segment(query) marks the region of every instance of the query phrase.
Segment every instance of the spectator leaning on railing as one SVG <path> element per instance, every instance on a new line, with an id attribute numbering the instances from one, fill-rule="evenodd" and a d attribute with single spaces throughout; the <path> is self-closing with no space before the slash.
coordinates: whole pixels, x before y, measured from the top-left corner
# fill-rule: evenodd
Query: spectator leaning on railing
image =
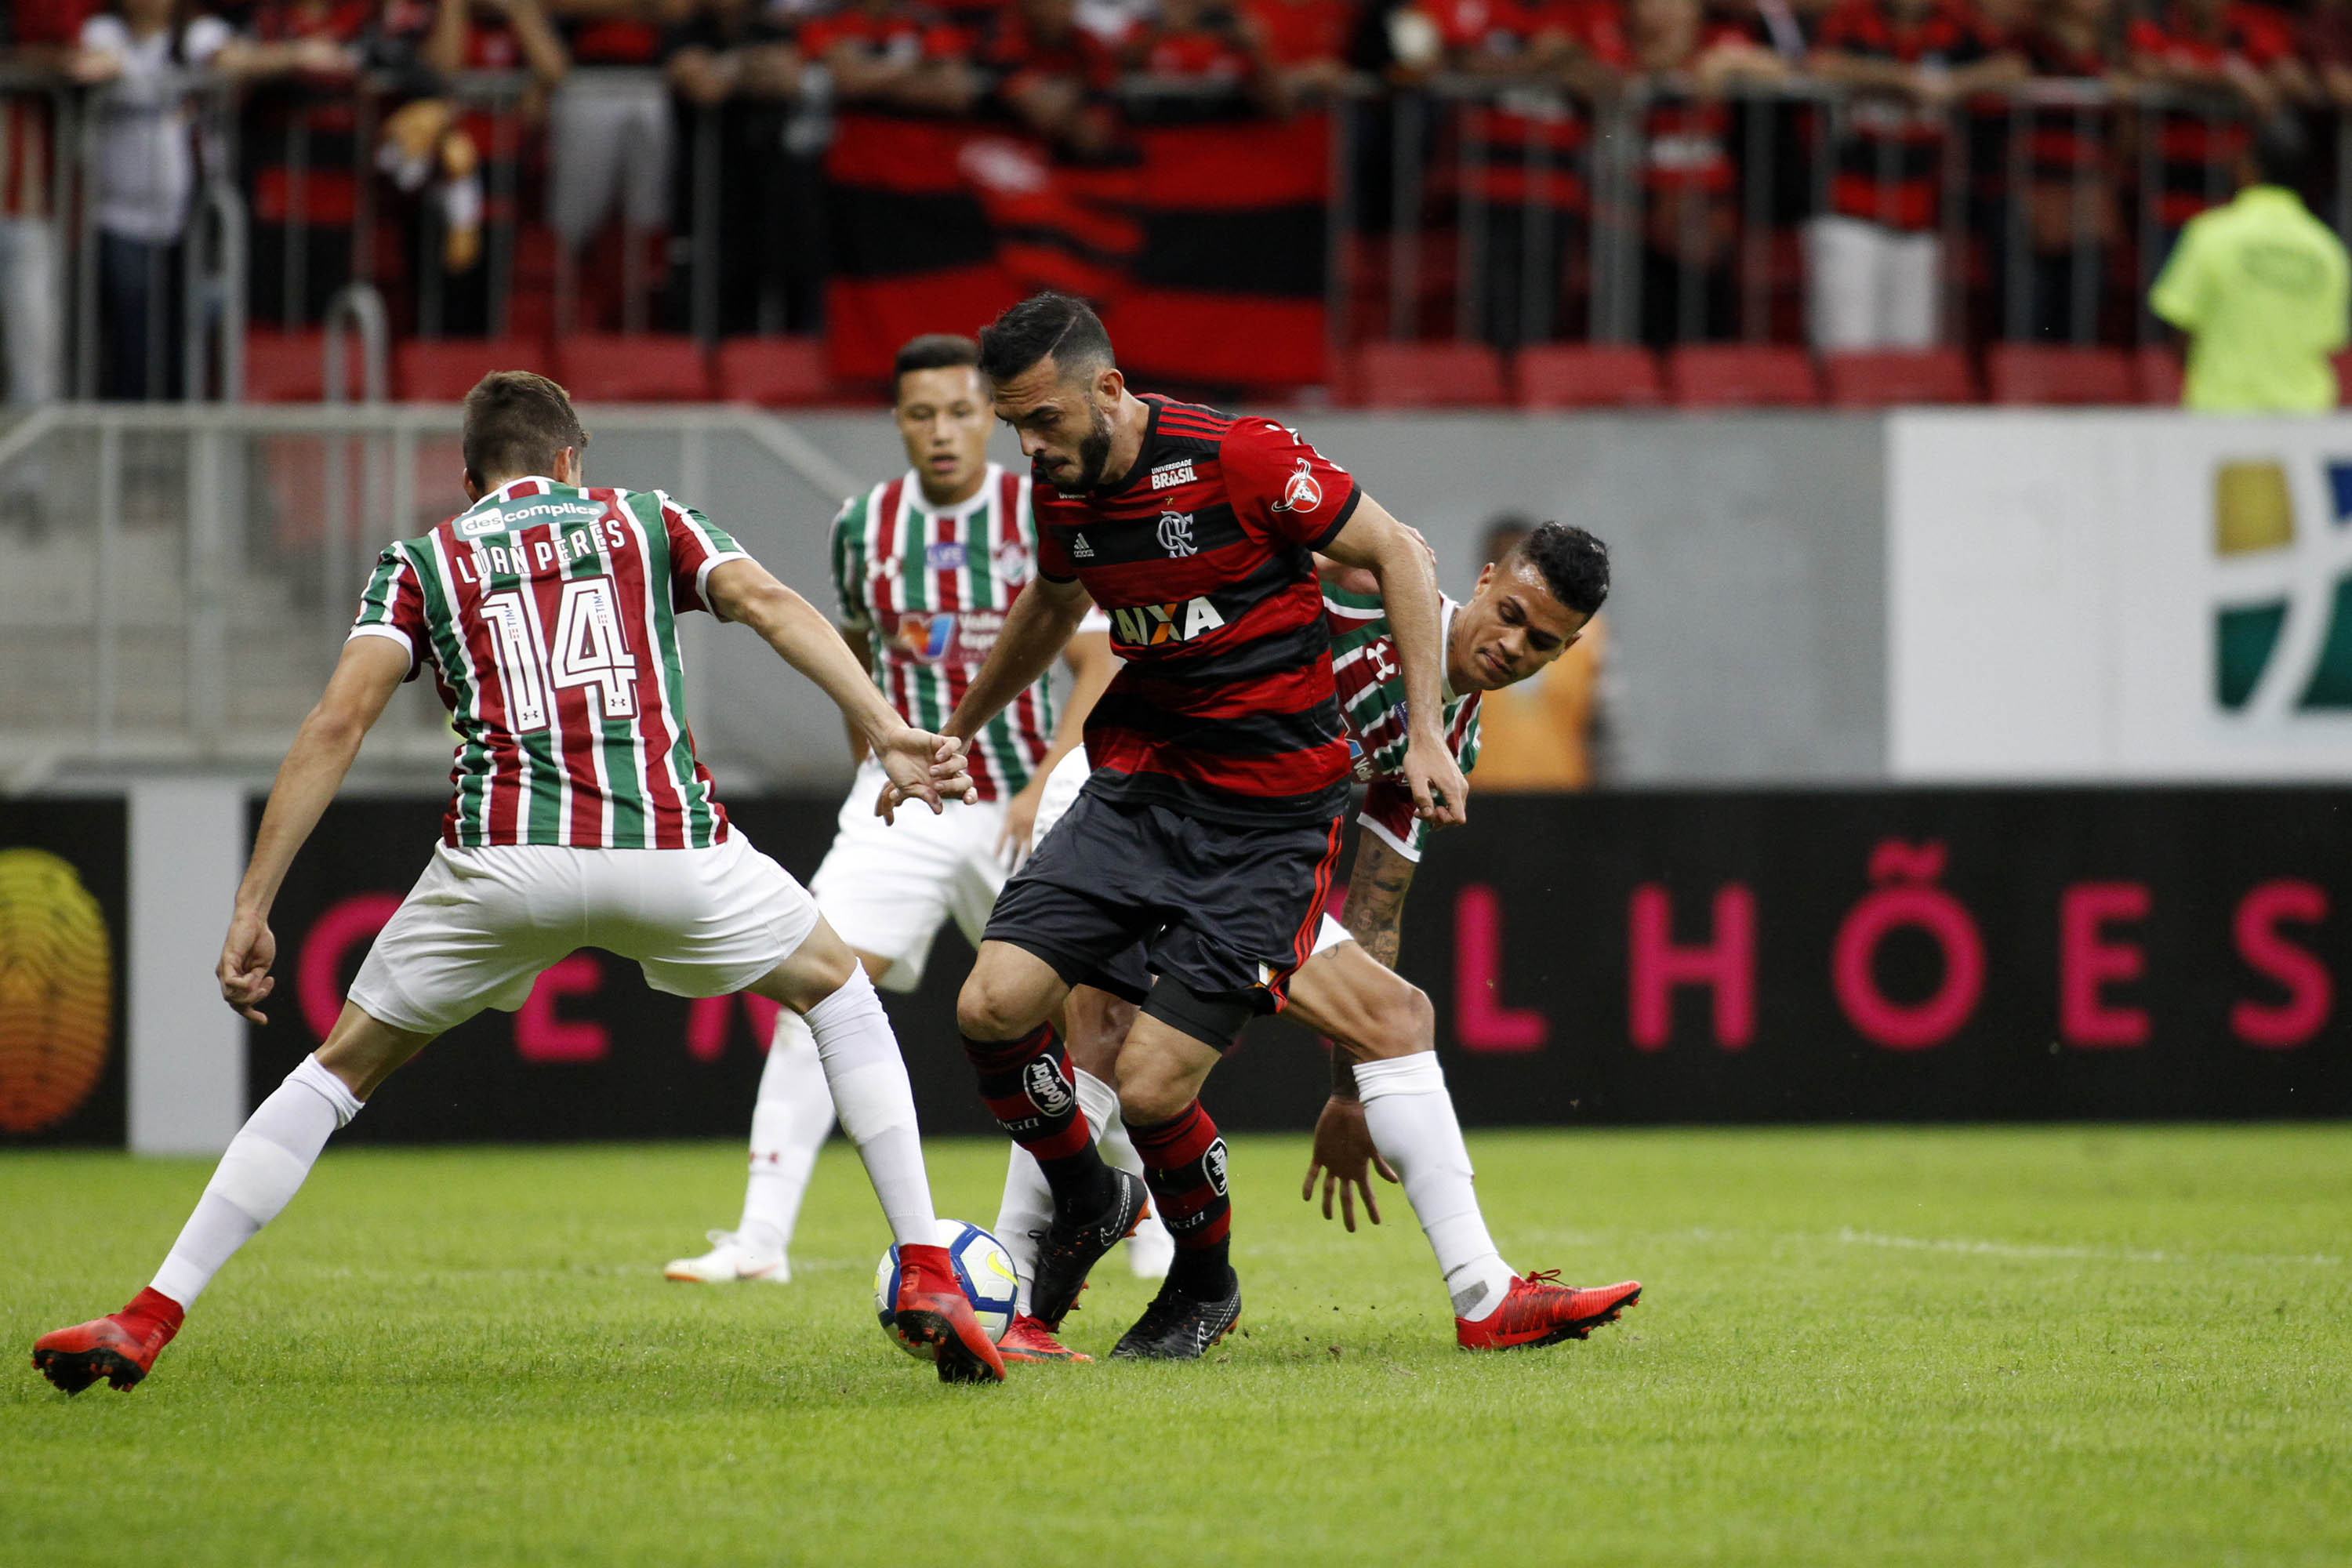
<path id="1" fill-rule="evenodd" d="M 104 88 L 91 104 L 98 121 L 90 195 L 99 242 L 101 395 L 110 398 L 162 397 L 178 395 L 181 249 L 198 174 L 189 101 L 189 74 L 207 68 L 232 81 L 296 71 L 350 72 L 352 60 L 342 48 L 320 39 L 273 45 L 239 40 L 224 22 L 171 0 L 122 0 L 85 23 L 68 72 L 82 85 Z"/>
<path id="2" fill-rule="evenodd" d="M 2303 135 L 2294 121 L 2275 116 L 2262 126 L 2242 158 L 2236 200 L 2190 219 L 2150 294 L 2151 309 L 2189 336 L 2184 405 L 2211 412 L 2317 412 L 2336 406 L 2340 388 L 2329 357 L 2347 342 L 2347 275 L 2352 275 L 2343 241 L 2308 212 L 2297 193 L 2306 158 Z"/>
<path id="3" fill-rule="evenodd" d="M 1823 352 L 1927 347 L 1937 342 L 1944 267 L 1942 222 L 1947 106 L 1973 93 L 2022 79 L 2024 66 L 1972 11 L 1949 0 L 1843 0 L 1822 19 L 1811 62 L 1814 75 L 1854 90 L 1831 184 L 1830 211 L 1808 223 L 1805 237 L 1809 335 Z"/>

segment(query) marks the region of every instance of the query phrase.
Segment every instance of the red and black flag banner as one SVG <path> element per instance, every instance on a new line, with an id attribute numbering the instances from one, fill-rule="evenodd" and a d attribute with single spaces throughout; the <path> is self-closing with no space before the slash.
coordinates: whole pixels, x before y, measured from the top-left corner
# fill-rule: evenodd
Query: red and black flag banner
<path id="1" fill-rule="evenodd" d="M 885 378 L 898 344 L 921 331 L 971 331 L 1011 302 L 1050 287 L 1096 302 L 1118 343 L 1122 363 L 1140 375 L 1194 385 L 1278 386 L 1322 380 L 1329 147 L 1328 117 L 1318 113 L 1273 123 L 1255 120 L 1145 127 L 1135 133 L 1132 156 L 1107 165 L 1060 162 L 1037 141 L 1002 128 L 868 113 L 842 116 L 828 157 L 833 263 L 827 295 L 828 343 L 834 374 L 851 381 Z"/>

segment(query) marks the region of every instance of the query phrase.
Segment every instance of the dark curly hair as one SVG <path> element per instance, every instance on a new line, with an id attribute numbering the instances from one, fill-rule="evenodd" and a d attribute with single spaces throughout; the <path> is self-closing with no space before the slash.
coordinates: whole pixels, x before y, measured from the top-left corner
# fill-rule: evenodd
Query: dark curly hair
<path id="1" fill-rule="evenodd" d="M 1051 355 L 1065 380 L 1073 371 L 1106 369 L 1115 363 L 1109 336 L 1098 316 L 1084 300 L 1051 291 L 1040 293 L 1007 309 L 980 333 L 980 371 L 989 381 L 1002 385 Z"/>
<path id="2" fill-rule="evenodd" d="M 1536 527 L 1504 557 L 1504 563 L 1525 562 L 1538 567 L 1552 595 L 1566 607 L 1589 616 L 1600 609 L 1610 591 L 1610 562 L 1607 545 L 1579 525 L 1547 521 Z"/>

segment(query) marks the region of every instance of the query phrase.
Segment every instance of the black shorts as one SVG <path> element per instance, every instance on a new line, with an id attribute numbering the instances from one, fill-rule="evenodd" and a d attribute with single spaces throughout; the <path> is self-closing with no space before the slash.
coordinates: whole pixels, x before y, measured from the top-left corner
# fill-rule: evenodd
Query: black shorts
<path id="1" fill-rule="evenodd" d="M 1174 977 L 1201 997 L 1246 1000 L 1256 1011 L 1269 1013 L 1282 1006 L 1289 976 L 1309 956 L 1340 851 L 1343 817 L 1296 826 L 1246 827 L 1186 817 L 1165 805 L 1108 800 L 1086 790 L 997 897 L 984 936 L 1019 947 L 1049 963 L 1066 984 L 1089 984 L 1140 1003 L 1155 974 Z"/>

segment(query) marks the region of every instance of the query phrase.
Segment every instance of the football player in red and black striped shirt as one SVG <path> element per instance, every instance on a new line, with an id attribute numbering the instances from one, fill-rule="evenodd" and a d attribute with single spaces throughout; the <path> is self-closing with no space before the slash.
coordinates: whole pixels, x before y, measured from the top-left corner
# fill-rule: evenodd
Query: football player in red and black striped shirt
<path id="1" fill-rule="evenodd" d="M 1005 1131 L 1038 1159 L 1055 1192 L 1055 1218 L 1038 1257 L 1032 1312 L 1058 1324 L 1091 1267 L 1143 1212 L 1145 1186 L 1101 1161 L 1075 1094 L 1064 1047 L 1048 1022 L 1072 985 L 1140 940 L 1157 977 L 1122 1056 L 1121 1109 L 1178 1255 L 1159 1297 L 1113 1354 L 1195 1358 L 1238 1321 L 1240 1289 L 1228 1260 L 1225 1148 L 1197 1099 L 1201 1083 L 1250 1016 L 1281 1007 L 1289 974 L 1308 957 L 1338 857 L 1349 770 L 1314 552 L 1378 577 L 1407 681 L 1410 741 L 1401 771 L 1422 816 L 1441 824 L 1464 820 L 1466 785 L 1442 734 L 1440 602 L 1426 558 L 1412 533 L 1291 429 L 1128 391 L 1100 321 L 1079 300 L 1045 293 L 1011 309 L 982 334 L 982 369 L 1035 472 L 1039 578 L 1010 611 L 994 650 L 949 721 L 949 733 L 970 736 L 1050 666 L 1092 599 L 1109 614 L 1124 668 L 1091 712 L 1085 739 L 1096 770 L 1078 801 L 1001 895 L 959 1005 L 959 1022 L 983 1094 Z"/>

